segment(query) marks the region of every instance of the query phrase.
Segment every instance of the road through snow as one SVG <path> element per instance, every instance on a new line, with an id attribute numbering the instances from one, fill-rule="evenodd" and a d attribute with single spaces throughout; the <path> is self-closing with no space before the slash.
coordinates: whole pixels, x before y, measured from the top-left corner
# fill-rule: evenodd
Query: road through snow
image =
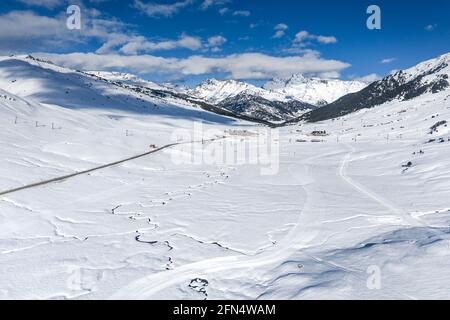
<path id="1" fill-rule="evenodd" d="M 198 141 L 191 141 L 174 143 L 168 144 L 145 153 L 140 154 L 124 159 L 109 163 L 86 170 L 81 171 L 70 174 L 46 180 L 35 183 L 29 184 L 19 187 L 3 191 L 0 191 L 0 196 L 2 196 L 18 192 L 23 190 L 30 189 L 69 179 L 78 176 L 83 175 L 97 171 L 103 169 L 121 164 L 141 158 L 149 155 L 155 153 L 159 152 L 172 147 L 180 145 L 204 142 L 211 142 L 219 139 L 208 139 L 210 140 Z"/>

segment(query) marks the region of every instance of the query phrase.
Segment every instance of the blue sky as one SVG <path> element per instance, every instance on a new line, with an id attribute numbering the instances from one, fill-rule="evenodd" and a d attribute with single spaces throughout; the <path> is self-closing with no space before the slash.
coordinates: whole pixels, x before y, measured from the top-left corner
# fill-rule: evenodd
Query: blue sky
<path id="1" fill-rule="evenodd" d="M 5 0 L 0 7 L 0 54 L 25 53 L 37 54 L 63 65 L 74 68 L 131 71 L 151 80 L 184 82 L 191 85 L 209 77 L 232 78 L 259 83 L 276 76 L 284 77 L 292 73 L 302 73 L 312 76 L 348 79 L 373 79 L 450 51 L 450 0 L 412 1 L 402 0 L 376 1 L 354 0 L 339 1 L 323 0 L 310 1 L 290 0 L 151 0 L 76 0 Z M 80 5 L 82 30 L 68 30 L 66 26 L 66 10 L 69 4 Z M 381 10 L 381 30 L 369 30 L 366 26 L 367 6 L 377 4 Z"/>

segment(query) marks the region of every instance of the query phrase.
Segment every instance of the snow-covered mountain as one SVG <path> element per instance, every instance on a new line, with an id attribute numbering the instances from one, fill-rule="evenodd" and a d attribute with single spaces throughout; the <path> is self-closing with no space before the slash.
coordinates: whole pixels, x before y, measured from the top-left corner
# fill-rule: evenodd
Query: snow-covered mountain
<path id="1" fill-rule="evenodd" d="M 302 114 L 315 108 L 315 106 L 300 101 L 294 100 L 283 101 L 275 100 L 269 100 L 261 96 L 252 94 L 254 92 L 244 91 L 240 93 L 223 100 L 217 106 L 235 113 L 246 116 L 259 119 L 270 122 L 282 122 L 299 116 Z"/>
<path id="2" fill-rule="evenodd" d="M 268 121 L 276 121 L 289 120 L 306 112 L 336 100 L 341 97 L 349 93 L 359 91 L 368 84 L 356 81 L 326 80 L 322 79 L 308 78 L 297 74 L 285 79 L 277 78 L 266 84 L 261 88 L 248 83 L 232 80 L 224 80 L 210 79 L 205 81 L 192 90 L 187 93 L 192 96 L 212 104 L 216 105 L 233 112 Z"/>
<path id="3" fill-rule="evenodd" d="M 58 105 L 71 108 L 120 110 L 165 116 L 179 116 L 193 119 L 201 119 L 209 121 L 227 122 L 234 121 L 232 118 L 264 123 L 270 125 L 270 123 L 261 119 L 235 113 L 229 110 L 221 108 L 193 98 L 185 94 L 182 88 L 172 86 L 155 84 L 135 76 L 122 73 L 100 72 L 87 72 L 60 67 L 50 62 L 31 56 L 13 56 L 11 57 L 0 57 L 0 87 L 12 93 L 50 105 Z"/>
<path id="4" fill-rule="evenodd" d="M 86 73 L 95 77 L 106 80 L 110 82 L 134 86 L 141 87 L 154 90 L 166 90 L 171 91 L 182 94 L 186 94 L 189 90 L 189 88 L 185 86 L 182 86 L 171 83 L 157 83 L 152 81 L 146 80 L 136 75 L 128 73 L 109 71 L 87 71 Z"/>
<path id="5" fill-rule="evenodd" d="M 188 92 L 189 95 L 225 109 L 237 114 L 246 116 L 271 122 L 276 122 L 289 120 L 315 108 L 315 106 L 309 104 L 277 92 L 272 92 L 248 83 L 232 80 L 224 80 L 210 79 L 205 81 L 192 90 Z"/>
<path id="6" fill-rule="evenodd" d="M 252 95 L 256 97 L 261 97 L 268 100 L 275 101 L 287 101 L 291 100 L 284 95 L 274 92 L 270 92 L 262 88 L 260 88 L 248 83 L 234 80 L 228 80 L 208 79 L 187 93 L 193 96 L 213 104 L 218 104 L 226 99 L 234 97 L 244 92 L 248 95 Z"/>
<path id="7" fill-rule="evenodd" d="M 358 81 L 347 81 L 331 79 L 308 78 L 300 74 L 295 74 L 287 78 L 276 78 L 264 85 L 264 89 L 265 89 L 273 93 L 279 93 L 289 98 L 299 100 L 314 105 L 319 106 L 327 104 L 332 102 L 347 94 L 359 91 L 368 85 L 367 83 Z"/>
<path id="8" fill-rule="evenodd" d="M 347 95 L 332 103 L 321 108 L 311 111 L 301 117 L 310 121 L 319 121 L 338 117 L 361 109 L 374 107 L 393 100 L 404 101 L 408 101 L 427 93 L 437 93 L 444 90 L 448 90 L 450 86 L 450 54 L 446 54 L 439 57 L 421 63 L 411 68 L 397 72 L 388 76 L 381 80 L 373 83 L 359 92 Z"/>
<path id="9" fill-rule="evenodd" d="M 161 90 L 165 90 L 169 88 L 151 81 L 145 80 L 133 74 L 119 72 L 97 71 L 88 71 L 85 73 L 113 82 L 117 82 L 132 85 L 138 85 L 146 87 L 150 89 Z"/>

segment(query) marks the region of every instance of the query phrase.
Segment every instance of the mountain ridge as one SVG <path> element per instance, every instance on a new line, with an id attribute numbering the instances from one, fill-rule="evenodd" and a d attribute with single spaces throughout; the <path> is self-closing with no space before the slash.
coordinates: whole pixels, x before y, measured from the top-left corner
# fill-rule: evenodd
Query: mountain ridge
<path id="1" fill-rule="evenodd" d="M 306 121 L 311 122 L 317 122 L 336 118 L 367 108 L 371 108 L 396 99 L 402 101 L 406 101 L 411 100 L 426 93 L 437 93 L 450 87 L 450 52 L 435 58 L 422 62 L 410 68 L 399 71 L 371 84 L 367 87 L 356 93 L 349 94 L 326 106 L 313 110 L 290 122 Z"/>
<path id="2" fill-rule="evenodd" d="M 347 81 L 343 80 L 333 79 L 308 78 L 301 74 L 293 74 L 292 76 L 285 78 L 276 78 L 264 85 L 263 88 L 272 92 L 276 92 L 316 106 L 321 106 L 335 101 L 341 97 L 347 94 L 359 91 L 368 85 L 368 83 L 352 80 Z"/>

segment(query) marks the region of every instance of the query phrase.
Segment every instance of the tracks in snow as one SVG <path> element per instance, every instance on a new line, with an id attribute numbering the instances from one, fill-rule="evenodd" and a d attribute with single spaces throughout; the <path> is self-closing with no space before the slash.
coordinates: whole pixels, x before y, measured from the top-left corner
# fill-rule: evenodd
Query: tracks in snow
<path id="1" fill-rule="evenodd" d="M 409 214 L 394 204 L 355 181 L 347 175 L 347 168 L 353 154 L 356 151 L 354 147 L 350 145 L 347 145 L 351 150 L 345 157 L 343 162 L 342 162 L 338 173 L 341 178 L 354 189 L 369 198 L 386 208 L 392 213 L 401 218 L 410 225 L 415 226 L 424 226 L 416 219 L 415 219 Z"/>
<path id="2" fill-rule="evenodd" d="M 304 207 L 301 211 L 297 223 L 284 238 L 279 241 L 277 245 L 255 255 L 249 256 L 238 255 L 213 258 L 188 264 L 171 270 L 158 273 L 142 278 L 130 284 L 112 296 L 113 299 L 152 299 L 159 292 L 169 287 L 183 282 L 187 283 L 193 279 L 200 277 L 207 279 L 207 275 L 223 272 L 227 273 L 231 271 L 236 274 L 235 270 L 243 269 L 248 270 L 257 269 L 266 266 L 281 262 L 289 257 L 292 253 L 307 247 L 317 238 L 318 232 L 301 230 L 302 225 L 301 220 L 308 210 L 314 210 L 314 205 L 308 197 Z M 337 170 L 338 177 L 355 190 L 374 201 L 413 225 L 417 225 L 418 221 L 412 218 L 402 210 L 380 196 L 354 181 L 347 174 L 347 168 L 355 149 L 348 145 L 351 149 L 343 158 L 340 165 Z M 322 156 L 314 156 L 305 160 L 306 163 Z M 327 263 L 318 258 L 317 263 Z M 310 167 L 306 166 L 307 173 Z M 340 265 L 335 267 L 342 268 Z"/>
<path id="3" fill-rule="evenodd" d="M 282 239 L 274 246 L 262 252 L 252 255 L 236 255 L 223 257 L 211 258 L 196 262 L 187 264 L 169 271 L 160 272 L 140 279 L 121 289 L 110 298 L 115 299 L 131 299 L 135 300 L 152 299 L 159 292 L 171 286 L 184 282 L 189 283 L 192 279 L 201 278 L 208 279 L 207 275 L 216 273 L 232 271 L 242 269 L 251 270 L 278 263 L 278 262 L 288 258 L 292 252 L 306 247 L 316 237 L 316 233 L 297 233 L 300 223 L 300 219 L 303 214 L 303 210 L 299 213 L 299 218 L 294 228 Z M 314 156 L 304 160 L 309 161 L 321 156 Z"/>

